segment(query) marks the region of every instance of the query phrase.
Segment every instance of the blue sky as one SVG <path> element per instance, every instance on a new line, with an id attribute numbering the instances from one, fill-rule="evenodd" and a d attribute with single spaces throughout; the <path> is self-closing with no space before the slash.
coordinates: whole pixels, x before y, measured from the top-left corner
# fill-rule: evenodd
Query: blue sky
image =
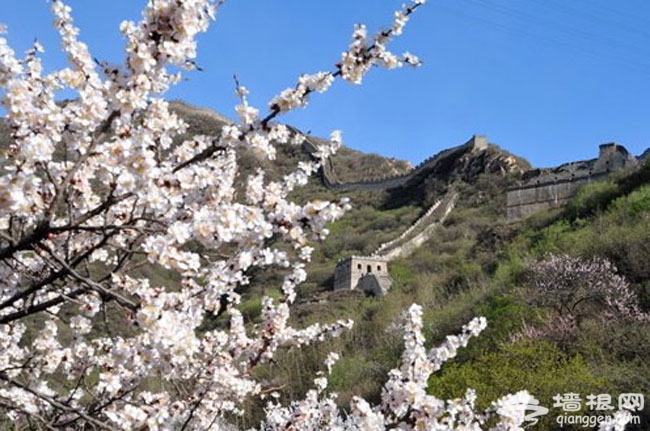
<path id="1" fill-rule="evenodd" d="M 650 145 L 650 3 L 646 0 L 430 0 L 410 21 L 403 36 L 392 46 L 396 52 L 411 51 L 426 61 L 421 69 L 373 70 L 361 87 L 339 82 L 330 92 L 313 98 L 308 108 L 287 116 L 282 120 L 318 135 L 327 135 L 333 129 L 342 129 L 345 144 L 355 149 L 418 162 L 439 150 L 465 142 L 473 133 L 489 135 L 490 141 L 531 161 L 536 166 L 552 166 L 565 161 L 595 157 L 599 143 L 617 141 L 637 155 Z M 364 22 L 372 29 L 387 25 L 402 0 L 244 0 L 226 2 L 209 32 L 200 38 L 198 63 L 205 71 L 186 74 L 187 80 L 167 96 L 210 108 L 232 117 L 235 100 L 233 74 L 251 91 L 250 100 L 260 107 L 281 90 L 293 84 L 300 73 L 330 70 L 349 41 L 353 23 Z M 117 28 L 122 19 L 137 19 L 144 1 L 127 0 L 97 1 L 70 0 L 75 18 L 95 57 L 120 62 L 123 42 Z M 8 41 L 15 49 L 23 51 L 36 38 L 46 47 L 45 68 L 61 67 L 63 61 L 46 0 L 1 0 L 0 21 L 9 27 Z"/>

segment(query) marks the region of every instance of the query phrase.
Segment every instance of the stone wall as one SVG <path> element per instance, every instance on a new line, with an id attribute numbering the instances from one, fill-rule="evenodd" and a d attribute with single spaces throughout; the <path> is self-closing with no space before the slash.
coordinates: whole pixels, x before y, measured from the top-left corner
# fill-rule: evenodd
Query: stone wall
<path id="1" fill-rule="evenodd" d="M 398 258 L 404 258 L 410 255 L 432 237 L 433 234 L 438 226 L 442 225 L 455 206 L 458 194 L 454 192 L 450 192 L 444 198 L 435 219 L 428 220 L 426 227 L 418 233 L 407 239 L 403 242 L 391 248 L 382 255 L 389 261 Z"/>
<path id="2" fill-rule="evenodd" d="M 335 168 L 331 162 L 325 164 L 322 169 L 322 175 L 325 186 L 333 190 L 339 191 L 362 190 L 385 190 L 397 188 L 405 185 L 415 178 L 435 168 L 442 160 L 455 153 L 463 153 L 469 151 L 482 151 L 488 149 L 488 140 L 486 136 L 478 135 L 474 135 L 465 144 L 442 151 L 435 155 L 428 158 L 415 167 L 412 171 L 403 175 L 381 178 L 375 178 L 357 182 L 349 183 L 343 183 L 338 180 L 335 172 Z M 316 149 L 317 139 L 309 137 L 303 145 L 304 149 L 312 154 Z"/>
<path id="3" fill-rule="evenodd" d="M 353 256 L 339 260 L 335 269 L 334 284 L 334 291 L 345 289 L 349 290 L 360 289 L 368 294 L 377 295 L 384 295 L 389 289 L 391 282 L 388 272 L 387 264 L 391 260 L 398 257 L 406 257 L 428 240 L 433 234 L 436 227 L 442 224 L 454 207 L 459 194 L 450 191 L 427 211 L 411 228 L 391 242 L 382 245 L 378 251 L 372 256 Z M 412 227 L 422 227 L 414 231 Z"/>
<path id="4" fill-rule="evenodd" d="M 379 255 L 389 261 L 399 257 L 405 257 L 409 255 L 418 247 L 428 240 L 437 226 L 442 224 L 453 208 L 458 197 L 458 193 L 450 191 L 431 206 L 427 212 L 421 217 L 410 227 L 400 235 L 394 239 L 386 243 L 381 244 L 377 250 L 373 255 Z"/>
<path id="5" fill-rule="evenodd" d="M 532 170 L 523 175 L 523 179 L 519 185 L 507 190 L 507 214 L 509 222 L 519 220 L 537 212 L 563 206 L 569 202 L 582 186 L 591 182 L 602 180 L 607 178 L 609 174 L 618 170 L 636 166 L 639 162 L 623 146 L 613 143 L 600 145 L 599 157 L 595 159 L 568 163 L 554 168 Z"/>
<path id="6" fill-rule="evenodd" d="M 387 275 L 381 275 L 373 273 L 366 273 L 360 278 L 358 282 L 357 289 L 363 291 L 365 294 L 375 296 L 383 296 L 387 294 L 392 284 L 392 279 Z"/>
<path id="7" fill-rule="evenodd" d="M 426 213 L 422 216 L 414 223 L 400 235 L 392 240 L 387 242 L 380 245 L 373 255 L 380 255 L 384 252 L 398 245 L 402 242 L 406 240 L 409 235 L 410 235 L 424 223 L 433 213 L 439 206 L 443 200 L 438 200 L 428 209 Z"/>
<path id="8" fill-rule="evenodd" d="M 608 178 L 606 174 L 600 174 L 576 178 L 572 180 L 566 180 L 538 185 L 512 189 L 507 192 L 507 214 L 508 220 L 513 221 L 525 218 L 532 214 L 543 210 L 557 208 L 566 205 L 582 186 L 591 182 Z"/>

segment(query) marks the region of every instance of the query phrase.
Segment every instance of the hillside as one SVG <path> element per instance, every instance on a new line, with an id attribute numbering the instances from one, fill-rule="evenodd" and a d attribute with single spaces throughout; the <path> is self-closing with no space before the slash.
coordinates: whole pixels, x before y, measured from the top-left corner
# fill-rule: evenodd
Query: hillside
<path id="1" fill-rule="evenodd" d="M 357 325 L 339 339 L 285 353 L 272 364 L 259 367 L 256 372 L 266 386 L 276 388 L 285 402 L 300 397 L 308 390 L 328 351 L 341 352 L 342 359 L 333 369 L 330 389 L 340 393 L 339 402 L 346 405 L 354 393 L 376 401 L 388 371 L 397 364 L 403 343 L 398 328 L 401 312 L 415 301 L 424 307 L 425 332 L 431 346 L 457 330 L 474 316 L 484 315 L 490 324 L 485 333 L 431 379 L 429 391 L 446 398 L 460 397 L 466 387 L 476 388 L 479 404 L 525 388 L 551 410 L 534 430 L 559 429 L 555 418 L 564 412 L 552 407 L 555 394 L 578 393 L 585 402 L 587 394 L 610 394 L 615 405 L 620 393 L 650 393 L 650 284 L 650 161 L 636 160 L 594 180 L 575 187 L 560 203 L 554 194 L 559 184 L 555 179 L 549 195 L 536 194 L 534 205 L 544 205 L 516 220 L 508 219 L 510 192 L 527 188 L 542 175 L 554 177 L 570 169 L 565 179 L 573 185 L 570 168 L 589 166 L 577 162 L 558 169 L 535 170 L 525 161 L 477 135 L 464 144 L 441 151 L 413 168 L 409 163 L 343 148 L 308 185 L 294 192 L 295 200 L 351 198 L 352 210 L 330 227 L 331 234 L 315 251 L 292 315 L 298 325 L 353 317 Z M 357 291 L 331 291 L 336 261 L 349 256 L 388 252 L 408 242 L 413 245 L 406 253 L 393 254 L 388 268 L 394 284 L 385 297 L 368 297 Z M 262 295 L 276 296 L 280 275 L 267 270 L 252 277 L 241 308 L 247 322 L 254 323 L 260 314 Z M 228 118 L 175 101 L 174 108 L 190 125 L 188 133 L 217 134 Z M 262 162 L 270 178 L 279 178 L 299 161 L 310 159 L 310 142 L 300 147 L 280 146 L 276 162 Z M 261 416 L 261 401 L 252 401 L 239 425 L 253 425 Z M 249 154 L 240 154 L 243 177 L 260 161 Z M 650 428 L 650 410 L 647 406 L 639 415 L 642 422 L 629 430 Z M 6 148 L 9 142 L 5 128 L 0 129 L 0 148 Z M 597 415 L 583 403 L 579 414 Z M 442 217 L 435 203 L 450 209 Z M 565 425 L 562 429 L 584 429 L 579 425 Z M 210 324 L 227 325 L 224 317 Z"/>
<path id="2" fill-rule="evenodd" d="M 389 173 L 393 175 L 401 175 L 409 172 L 412 168 L 408 162 L 385 158 L 375 154 L 366 154 L 343 146 L 331 160 L 332 165 L 336 166 L 337 174 L 346 182 L 355 182 L 360 181 L 379 172 Z M 195 107 L 180 101 L 174 101 L 171 108 L 180 115 L 189 125 L 188 136 L 194 134 L 217 135 L 223 125 L 231 120 L 208 109 Z M 290 145 L 280 145 L 278 159 L 272 163 L 265 163 L 264 167 L 272 178 L 287 172 L 300 160 L 307 160 L 312 149 L 311 143 L 321 141 L 316 137 L 309 137 L 308 141 L 300 147 L 294 147 Z M 246 171 L 254 163 L 259 163 L 257 159 L 251 161 L 250 156 L 244 156 L 242 171 Z"/>
<path id="3" fill-rule="evenodd" d="M 611 394 L 615 405 L 620 393 L 648 393 L 650 369 L 647 362 L 650 302 L 650 248 L 650 165 L 644 165 L 640 170 L 584 187 L 564 210 L 547 211 L 519 223 L 509 223 L 505 215 L 505 191 L 510 179 L 492 174 L 481 175 L 475 183 L 459 185 L 460 201 L 443 226 L 409 258 L 393 261 L 389 269 L 394 282 L 391 292 L 384 298 L 369 298 L 345 292 L 321 293 L 315 300 L 298 305 L 293 315 L 303 323 L 346 317 L 354 318 L 358 325 L 342 339 L 302 352 L 289 353 L 270 368 L 259 371 L 272 382 L 291 381 L 284 394 L 289 399 L 307 390 L 306 378 L 319 367 L 325 351 L 341 351 L 343 359 L 335 368 L 332 384 L 343 405 L 353 393 L 373 397 L 380 392 L 384 374 L 397 363 L 400 352 L 400 333 L 394 329 L 400 312 L 414 301 L 424 305 L 427 337 L 433 345 L 474 316 L 483 314 L 490 323 L 485 334 L 431 380 L 430 391 L 443 397 L 460 397 L 467 386 L 477 388 L 479 404 L 505 393 L 527 389 L 551 410 L 552 418 L 544 418 L 537 430 L 559 429 L 554 421 L 563 411 L 551 408 L 555 394 L 582 393 L 582 414 L 597 414 L 584 404 L 587 394 Z M 380 211 L 366 205 L 335 225 L 332 236 L 323 244 L 325 254 L 338 246 L 344 255 L 351 248 L 366 250 L 375 237 L 379 220 L 386 222 L 394 210 Z M 581 290 L 540 292 L 538 286 L 544 274 L 577 278 Z M 615 267 L 588 277 L 581 267 L 606 258 Z M 612 297 L 604 297 L 603 289 L 626 287 L 613 298 L 629 301 L 622 309 L 611 308 Z M 628 429 L 648 430 L 648 408 L 640 416 L 641 423 Z M 562 265 L 553 264 L 554 256 L 567 255 L 578 261 Z M 581 429 L 581 425 L 565 425 L 563 429 Z M 350 237 L 356 238 L 356 244 L 344 240 Z M 571 314 L 565 308 L 565 301 L 570 304 Z M 612 280 L 604 288 L 601 280 Z"/>

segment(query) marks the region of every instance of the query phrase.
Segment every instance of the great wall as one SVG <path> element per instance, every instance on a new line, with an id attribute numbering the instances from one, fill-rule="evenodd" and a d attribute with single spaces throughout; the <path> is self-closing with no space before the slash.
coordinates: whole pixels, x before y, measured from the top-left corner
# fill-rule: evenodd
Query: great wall
<path id="1" fill-rule="evenodd" d="M 399 236 L 393 240 L 383 244 L 370 256 L 352 256 L 339 260 L 336 265 L 334 281 L 334 290 L 351 290 L 358 289 L 368 294 L 379 296 L 386 294 L 392 283 L 388 273 L 388 263 L 394 259 L 407 257 L 434 235 L 437 226 L 441 226 L 454 207 L 459 194 L 454 191 L 448 191 L 443 197 L 435 203 L 421 217 Z"/>
<path id="2" fill-rule="evenodd" d="M 444 160 L 456 157 L 468 153 L 477 153 L 488 148 L 487 136 L 474 135 L 469 141 L 462 145 L 444 150 L 428 158 L 419 164 L 406 174 L 393 176 L 374 178 L 369 178 L 365 180 L 356 182 L 341 182 L 336 173 L 336 169 L 334 163 L 330 160 L 322 167 L 322 178 L 324 185 L 330 189 L 337 191 L 368 190 L 387 190 L 405 186 L 419 178 L 425 177 L 440 167 Z M 305 142 L 304 146 L 305 150 L 311 153 L 315 152 L 320 139 L 309 137 Z"/>
<path id="3" fill-rule="evenodd" d="M 564 164 L 554 168 L 532 169 L 522 173 L 522 178 L 517 185 L 507 190 L 507 202 L 506 211 L 508 220 L 512 222 L 522 219 L 536 212 L 565 205 L 577 192 L 585 184 L 607 178 L 610 173 L 626 168 L 632 168 L 638 165 L 639 160 L 628 152 L 623 146 L 613 143 L 609 143 L 599 146 L 599 158 Z M 446 194 L 432 205 L 421 217 L 400 235 L 392 240 L 383 244 L 370 256 L 354 256 L 338 261 L 335 273 L 334 289 L 360 290 L 371 295 L 385 295 L 392 284 L 388 274 L 387 265 L 393 259 L 407 257 L 434 235 L 436 228 L 441 225 L 452 210 L 459 194 L 449 189 Z M 408 173 L 400 176 L 352 183 L 340 183 L 332 181 L 331 170 L 323 169 L 323 181 L 326 186 L 337 191 L 346 191 L 364 189 L 389 189 L 406 186 L 417 178 L 434 173 L 441 162 L 451 156 L 465 152 L 478 153 L 488 148 L 487 139 L 482 136 L 475 136 L 465 144 L 442 152 L 426 160 Z M 377 271 L 372 271 L 373 265 L 377 266 Z"/>
<path id="4" fill-rule="evenodd" d="M 507 195 L 506 213 L 509 221 L 518 221 L 538 211 L 564 206 L 583 185 L 607 178 L 610 173 L 626 168 L 633 168 L 647 155 L 648 151 L 638 158 L 628 152 L 624 146 L 616 143 L 607 143 L 599 146 L 599 157 L 588 160 L 571 162 L 552 168 L 537 168 L 521 172 L 521 179 L 517 184 L 506 191 Z M 462 145 L 442 151 L 424 161 L 404 175 L 344 183 L 337 180 L 332 160 L 322 169 L 322 179 L 325 186 L 336 191 L 371 190 L 387 190 L 407 186 L 429 175 L 434 175 L 439 171 L 442 164 L 463 154 L 479 154 L 489 148 L 486 136 L 474 135 L 469 141 Z M 516 162 L 507 156 L 504 161 L 514 166 Z M 307 151 L 314 151 L 309 146 Z"/>
<path id="5" fill-rule="evenodd" d="M 540 169 L 535 169 L 525 173 L 520 184 L 507 190 L 507 216 L 509 221 L 517 221 L 539 211 L 564 206 L 577 192 L 583 186 L 591 182 L 602 180 L 608 177 L 610 173 L 626 168 L 633 168 L 639 164 L 639 159 L 632 155 L 621 145 L 614 143 L 600 145 L 598 158 L 589 160 L 567 163 L 554 168 Z"/>
<path id="6" fill-rule="evenodd" d="M 648 152 L 637 158 L 632 155 L 621 145 L 615 143 L 601 144 L 598 158 L 584 161 L 570 162 L 554 168 L 531 169 L 523 172 L 521 182 L 507 190 L 507 216 L 510 221 L 515 221 L 541 210 L 564 205 L 584 184 L 606 178 L 610 173 L 619 169 L 637 165 L 639 159 L 644 158 Z M 465 144 L 444 150 L 428 158 L 405 174 L 387 177 L 371 178 L 354 182 L 343 182 L 337 176 L 335 164 L 330 158 L 321 169 L 322 183 L 329 189 L 342 192 L 357 190 L 388 190 L 407 186 L 431 175 L 437 175 L 447 161 L 467 154 L 478 155 L 486 151 L 489 147 L 487 137 L 475 134 Z M 204 117 L 222 124 L 228 123 L 232 121 L 210 109 L 193 106 L 181 101 L 172 101 L 173 109 L 188 116 Z M 308 136 L 302 146 L 307 153 L 314 154 L 319 144 L 323 142 L 320 138 Z M 517 161 L 511 156 L 505 156 L 501 162 L 515 167 Z"/>
<path id="7" fill-rule="evenodd" d="M 516 158 L 510 155 L 499 156 L 499 168 L 503 173 L 520 170 L 521 178 L 516 185 L 506 190 L 507 198 L 506 213 L 509 221 L 516 222 L 536 212 L 565 205 L 583 185 L 607 178 L 610 173 L 621 169 L 636 167 L 649 151 L 639 158 L 632 155 L 621 145 L 614 143 L 600 145 L 598 158 L 567 163 L 553 168 L 521 169 Z M 334 286 L 335 290 L 358 288 L 372 294 L 385 294 L 390 286 L 387 263 L 395 258 L 406 257 L 431 237 L 453 209 L 459 196 L 454 190 L 450 189 L 423 214 L 419 219 L 396 238 L 382 245 L 370 256 L 352 256 L 339 261 L 336 268 Z M 430 176 L 443 175 L 449 170 L 447 165 L 462 158 L 478 158 L 492 147 L 497 148 L 496 153 L 502 150 L 489 144 L 485 136 L 475 135 L 465 144 L 444 150 L 425 160 L 405 174 L 379 178 L 368 178 L 361 181 L 343 182 L 338 178 L 334 161 L 329 158 L 320 171 L 323 185 L 332 190 L 340 192 L 360 190 L 390 190 L 417 184 Z M 182 102 L 174 102 L 176 110 L 186 114 L 204 116 L 224 124 L 231 121 L 211 110 L 193 107 Z M 314 154 L 323 140 L 308 135 L 301 148 L 309 154 Z M 484 163 L 474 171 L 479 174 L 493 169 Z"/>
<path id="8" fill-rule="evenodd" d="M 432 236 L 436 227 L 441 225 L 454 208 L 459 195 L 454 191 L 449 191 L 438 201 L 421 217 L 412 225 L 398 237 L 387 243 L 382 244 L 373 254 L 381 256 L 389 261 L 398 258 L 406 257 L 412 253 Z"/>

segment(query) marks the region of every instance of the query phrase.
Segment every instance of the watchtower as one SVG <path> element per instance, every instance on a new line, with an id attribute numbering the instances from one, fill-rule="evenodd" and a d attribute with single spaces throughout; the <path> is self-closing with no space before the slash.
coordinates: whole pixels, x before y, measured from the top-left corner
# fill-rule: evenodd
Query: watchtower
<path id="1" fill-rule="evenodd" d="M 367 274 L 375 274 L 379 276 L 388 276 L 387 261 L 385 258 L 377 256 L 352 256 L 338 261 L 335 272 L 334 286 L 334 290 L 345 289 L 351 290 L 356 289 L 360 278 Z"/>

